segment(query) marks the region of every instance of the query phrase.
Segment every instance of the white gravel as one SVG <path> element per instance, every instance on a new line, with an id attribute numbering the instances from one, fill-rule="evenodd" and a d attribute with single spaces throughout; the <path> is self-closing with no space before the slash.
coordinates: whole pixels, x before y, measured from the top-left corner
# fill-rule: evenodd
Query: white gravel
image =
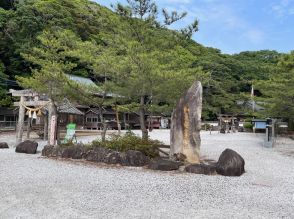
<path id="1" fill-rule="evenodd" d="M 234 149 L 244 157 L 246 164 L 246 173 L 240 177 L 207 176 L 192 174 L 155 172 L 139 168 L 127 168 L 90 165 L 79 162 L 71 162 L 42 158 L 40 154 L 34 155 L 19 154 L 15 153 L 13 148 L 6 150 L 0 150 L 0 218 L 112 218 L 294 218 L 294 158 L 284 153 L 282 145 L 277 149 L 267 149 L 262 147 L 263 136 L 245 133 L 225 134 L 202 132 L 202 155 L 206 158 L 217 159 L 222 151 L 226 148 Z M 169 132 L 162 130 L 152 132 L 150 137 L 162 140 L 169 144 Z M 12 146 L 14 136 L 5 136 L 1 132 L 0 142 L 7 138 Z M 91 139 L 86 137 L 79 139 L 85 142 Z M 291 149 L 291 144 L 287 149 Z"/>

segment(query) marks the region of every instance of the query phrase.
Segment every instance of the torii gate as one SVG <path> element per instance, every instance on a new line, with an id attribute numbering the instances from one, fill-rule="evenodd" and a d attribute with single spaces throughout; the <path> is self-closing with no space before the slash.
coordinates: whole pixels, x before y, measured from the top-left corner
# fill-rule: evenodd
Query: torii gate
<path id="1" fill-rule="evenodd" d="M 9 92 L 13 95 L 11 96 L 20 97 L 20 101 L 18 102 L 14 102 L 14 106 L 19 107 L 19 114 L 17 126 L 16 139 L 16 144 L 22 142 L 22 138 L 24 129 L 24 125 L 25 109 L 29 107 L 40 107 L 36 109 L 30 109 L 34 111 L 39 110 L 43 107 L 47 105 L 51 104 L 51 101 L 40 101 L 39 98 L 39 94 L 29 89 L 27 90 L 16 90 L 10 89 Z M 55 145 L 56 137 L 56 126 L 57 120 L 55 115 L 52 115 L 51 111 L 51 107 L 49 107 L 49 117 L 50 119 L 45 118 L 44 123 L 45 123 L 44 128 L 44 140 L 46 140 L 49 132 L 50 136 L 48 139 L 49 139 L 48 143 L 51 145 Z"/>

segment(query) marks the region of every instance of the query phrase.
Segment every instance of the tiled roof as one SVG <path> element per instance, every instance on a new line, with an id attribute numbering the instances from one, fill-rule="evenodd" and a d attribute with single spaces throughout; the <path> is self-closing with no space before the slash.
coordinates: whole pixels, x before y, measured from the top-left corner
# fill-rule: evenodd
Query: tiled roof
<path id="1" fill-rule="evenodd" d="M 79 115 L 83 115 L 85 114 L 78 109 L 66 99 L 65 98 L 63 102 L 59 104 L 57 108 L 59 113 L 70 114 Z"/>

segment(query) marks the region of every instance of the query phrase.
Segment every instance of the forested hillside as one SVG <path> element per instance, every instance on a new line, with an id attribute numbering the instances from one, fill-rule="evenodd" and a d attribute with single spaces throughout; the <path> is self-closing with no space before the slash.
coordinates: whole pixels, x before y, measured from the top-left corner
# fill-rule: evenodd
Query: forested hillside
<path id="1" fill-rule="evenodd" d="M 14 88 L 18 85 L 14 81 L 20 80 L 23 86 L 34 86 L 34 80 L 27 82 L 24 78 L 41 72 L 49 77 L 52 71 L 60 73 L 56 77 L 64 73 L 90 77 L 98 83 L 106 79 L 109 83 L 108 90 L 129 98 L 124 104 L 139 103 L 142 96 L 151 102 L 146 110 L 169 113 L 180 94 L 197 79 L 202 81 L 204 88 L 204 105 L 203 118 L 208 119 L 214 119 L 218 113 L 233 112 L 239 112 L 244 109 L 236 107 L 236 100 L 249 98 L 252 83 L 256 81 L 266 81 L 273 77 L 280 72 L 282 67 L 278 63 L 283 55 L 274 51 L 243 52 L 239 54 L 231 55 L 223 54 L 217 49 L 205 47 L 175 31 L 169 30 L 167 25 L 156 23 L 145 25 L 146 21 L 128 17 L 124 14 L 116 13 L 89 0 L 41 0 L 9 1 L 1 0 L 0 6 L 0 105 L 8 105 L 12 102 L 5 92 L 10 88 Z M 43 83 L 47 84 L 45 78 L 39 79 Z M 144 34 L 140 27 L 144 25 Z"/>

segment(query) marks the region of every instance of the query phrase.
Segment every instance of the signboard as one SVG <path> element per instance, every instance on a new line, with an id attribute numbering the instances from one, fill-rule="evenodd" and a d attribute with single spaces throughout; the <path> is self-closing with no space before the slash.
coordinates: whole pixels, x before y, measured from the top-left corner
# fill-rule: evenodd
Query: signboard
<path id="1" fill-rule="evenodd" d="M 49 135 L 49 145 L 55 145 L 56 131 L 56 121 L 57 123 L 56 118 L 56 117 L 54 114 L 51 118 L 50 132 Z"/>

